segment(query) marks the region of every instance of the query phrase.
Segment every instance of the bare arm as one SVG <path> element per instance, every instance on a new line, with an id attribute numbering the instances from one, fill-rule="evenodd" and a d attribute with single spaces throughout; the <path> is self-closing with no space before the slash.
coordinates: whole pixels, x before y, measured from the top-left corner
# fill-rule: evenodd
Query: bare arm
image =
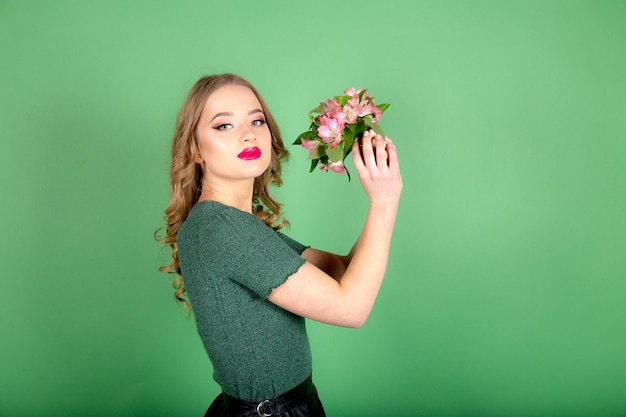
<path id="1" fill-rule="evenodd" d="M 349 264 L 351 258 L 349 256 L 343 256 L 313 248 L 308 248 L 302 253 L 302 257 L 315 266 L 337 281 L 340 281 L 344 274 Z"/>
<path id="2" fill-rule="evenodd" d="M 355 168 L 369 200 L 369 206 L 363 229 L 350 254 L 345 257 L 329 256 L 324 252 L 308 249 L 302 254 L 308 260 L 301 268 L 268 296 L 268 300 L 296 314 L 319 321 L 347 327 L 360 327 L 366 320 L 373 306 L 385 273 L 391 239 L 402 183 L 396 150 L 390 140 L 386 140 L 368 131 L 362 140 L 362 154 L 356 141 L 352 153 Z"/>

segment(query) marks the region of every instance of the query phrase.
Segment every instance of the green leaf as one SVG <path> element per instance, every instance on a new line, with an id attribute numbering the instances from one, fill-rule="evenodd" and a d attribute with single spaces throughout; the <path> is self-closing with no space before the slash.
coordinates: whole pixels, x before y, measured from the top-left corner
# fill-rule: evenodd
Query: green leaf
<path id="1" fill-rule="evenodd" d="M 319 159 L 315 159 L 311 161 L 310 171 L 308 172 L 313 172 L 317 165 L 318 165 L 319 161 Z"/>
<path id="2" fill-rule="evenodd" d="M 362 118 L 358 118 L 355 126 L 354 135 L 356 137 L 360 137 L 365 132 L 366 128 L 366 124 L 364 119 Z"/>
<path id="3" fill-rule="evenodd" d="M 383 104 L 376 105 L 376 107 L 378 107 L 381 112 L 382 113 L 390 107 L 390 104 L 386 103 Z"/>
<path id="4" fill-rule="evenodd" d="M 382 128 L 379 124 L 373 122 L 371 118 L 364 118 L 365 125 L 376 133 L 384 137 L 385 137 L 385 134 Z"/>
<path id="5" fill-rule="evenodd" d="M 339 96 L 335 96 L 335 99 L 338 101 L 339 105 L 343 107 L 347 102 L 350 98 L 351 97 L 346 95 L 343 95 Z"/>
<path id="6" fill-rule="evenodd" d="M 343 146 L 343 156 L 342 160 L 351 152 L 353 143 L 354 141 L 354 133 L 349 129 L 344 131 L 343 138 L 344 145 Z"/>
<path id="7" fill-rule="evenodd" d="M 307 130 L 309 131 L 302 132 L 298 137 L 293 143 L 295 145 L 300 145 L 302 144 L 301 139 L 303 138 L 308 140 L 312 140 L 316 138 L 317 137 L 316 133 L 311 132 L 313 131 Z"/>
<path id="8" fill-rule="evenodd" d="M 315 113 L 320 114 L 318 113 L 322 113 L 323 109 L 324 108 L 320 105 L 314 108 L 309 112 L 309 116 Z"/>
<path id="9" fill-rule="evenodd" d="M 327 154 L 326 153 L 325 147 L 323 143 L 320 143 L 315 150 L 315 152 L 307 159 L 317 159 Z"/>
<path id="10" fill-rule="evenodd" d="M 325 146 L 328 157 L 331 162 L 335 162 L 342 161 L 343 157 L 343 143 L 341 143 L 334 148 L 332 148 L 332 149 L 326 145 Z"/>
<path id="11" fill-rule="evenodd" d="M 318 161 L 324 165 L 328 166 L 329 162 L 329 160 L 328 156 L 324 155 Z"/>

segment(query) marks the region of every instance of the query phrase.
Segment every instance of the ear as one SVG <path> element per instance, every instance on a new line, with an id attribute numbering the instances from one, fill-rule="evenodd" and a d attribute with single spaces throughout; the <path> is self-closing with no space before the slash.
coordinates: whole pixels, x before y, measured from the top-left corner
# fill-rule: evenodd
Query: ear
<path id="1" fill-rule="evenodd" d="M 205 161 L 204 160 L 198 147 L 195 143 L 192 143 L 190 148 L 190 152 L 193 154 L 195 154 L 195 162 L 199 164 L 201 164 Z"/>

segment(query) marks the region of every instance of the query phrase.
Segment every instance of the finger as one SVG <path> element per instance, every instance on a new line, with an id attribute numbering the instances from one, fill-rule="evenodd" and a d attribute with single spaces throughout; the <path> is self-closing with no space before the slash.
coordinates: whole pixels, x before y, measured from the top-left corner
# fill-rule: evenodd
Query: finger
<path id="1" fill-rule="evenodd" d="M 386 147 L 388 153 L 388 155 L 393 148 L 394 152 L 396 148 L 395 145 L 391 139 L 387 137 L 385 137 Z M 397 157 L 397 152 L 396 154 L 396 159 Z"/>
<path id="2" fill-rule="evenodd" d="M 390 139 L 388 139 L 387 143 L 388 165 L 391 173 L 399 173 L 399 163 L 397 151 L 396 147 Z"/>
<path id="3" fill-rule="evenodd" d="M 353 142 L 352 149 L 352 157 L 353 163 L 357 172 L 360 170 L 364 169 L 364 163 L 362 157 L 361 145 L 361 141 L 362 140 L 358 139 Z"/>
<path id="4" fill-rule="evenodd" d="M 363 161 L 366 166 L 375 166 L 376 162 L 373 145 L 373 139 L 372 132 L 368 130 L 368 131 L 364 132 L 363 136 L 361 140 L 362 145 L 361 148 Z"/>
<path id="5" fill-rule="evenodd" d="M 388 164 L 387 144 L 381 136 L 377 135 L 373 141 L 375 148 L 376 164 L 379 169 L 383 168 L 387 168 Z"/>

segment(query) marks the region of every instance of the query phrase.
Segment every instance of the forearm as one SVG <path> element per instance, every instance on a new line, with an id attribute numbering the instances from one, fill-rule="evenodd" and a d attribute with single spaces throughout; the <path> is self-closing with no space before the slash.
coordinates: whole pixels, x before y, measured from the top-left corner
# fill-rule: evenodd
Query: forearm
<path id="1" fill-rule="evenodd" d="M 350 261 L 346 271 L 341 279 L 340 284 L 345 294 L 347 305 L 345 306 L 353 312 L 359 325 L 363 323 L 369 315 L 382 283 L 386 270 L 391 240 L 397 209 L 397 202 L 384 204 L 370 205 L 362 232 L 349 255 Z"/>
<path id="2" fill-rule="evenodd" d="M 357 252 L 360 245 L 361 239 L 362 234 L 360 234 L 347 255 L 341 256 L 340 255 L 340 259 L 344 267 L 344 273 L 350 264 L 352 259 L 353 259 L 355 253 Z"/>
<path id="3" fill-rule="evenodd" d="M 348 255 L 341 257 L 312 249 L 302 252 L 307 262 L 283 284 L 273 290 L 268 299 L 279 306 L 296 314 L 326 323 L 350 327 L 361 327 L 369 315 L 383 280 L 387 265 L 392 233 L 402 186 L 396 150 L 390 140 L 386 141 L 370 132 L 365 132 L 363 138 L 363 148 L 361 153 L 357 141 L 353 146 L 353 163 L 370 202 L 362 232 Z"/>
<path id="4" fill-rule="evenodd" d="M 340 278 L 333 276 L 344 270 L 338 256 L 310 248 L 303 252 L 303 257 L 308 261 L 295 273 L 289 277 L 285 283 L 274 289 L 268 297 L 270 301 L 295 314 L 315 320 L 331 324 L 349 327 L 361 327 L 369 315 L 381 285 L 385 273 L 397 206 L 397 199 L 396 202 L 387 204 L 371 204 L 368 210 L 363 228 L 349 265 Z"/>
<path id="5" fill-rule="evenodd" d="M 342 261 L 345 268 L 347 269 L 354 255 L 358 249 L 360 241 L 360 234 L 359 237 L 352 247 L 350 251 L 347 255 L 343 256 L 341 256 L 341 261 Z"/>

